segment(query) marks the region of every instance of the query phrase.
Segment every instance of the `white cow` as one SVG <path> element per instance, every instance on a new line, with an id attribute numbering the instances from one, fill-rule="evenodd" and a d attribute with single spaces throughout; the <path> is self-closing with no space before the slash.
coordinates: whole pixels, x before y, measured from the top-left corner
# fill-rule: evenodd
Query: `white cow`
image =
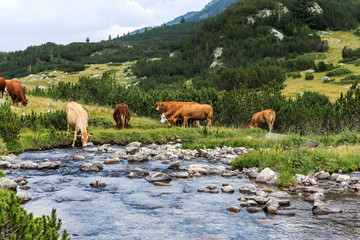
<path id="1" fill-rule="evenodd" d="M 69 130 L 69 125 L 74 128 L 75 128 L 73 144 L 72 145 L 74 148 L 76 142 L 77 134 L 80 131 L 82 143 L 82 146 L 85 147 L 87 146 L 87 141 L 89 136 L 91 136 L 87 133 L 88 121 L 88 115 L 81 105 L 75 102 L 70 102 L 67 106 L 66 111 L 67 115 L 68 127 L 68 132 Z"/>

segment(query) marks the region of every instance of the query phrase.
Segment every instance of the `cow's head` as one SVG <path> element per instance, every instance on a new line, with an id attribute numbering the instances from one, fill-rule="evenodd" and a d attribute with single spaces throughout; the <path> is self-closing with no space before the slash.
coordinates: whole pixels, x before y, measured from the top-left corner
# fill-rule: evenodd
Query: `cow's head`
<path id="1" fill-rule="evenodd" d="M 21 102 L 23 106 L 26 106 L 28 104 L 28 100 L 26 99 L 24 100 L 21 101 Z"/>
<path id="2" fill-rule="evenodd" d="M 165 114 L 164 112 L 161 116 L 161 118 L 160 122 L 163 123 L 167 121 L 168 121 L 168 120 L 165 115 Z"/>
<path id="3" fill-rule="evenodd" d="M 180 119 L 178 118 L 177 118 L 173 116 L 169 118 L 168 121 L 168 126 L 171 127 L 173 126 L 171 125 L 173 125 Z"/>
<path id="4" fill-rule="evenodd" d="M 87 143 L 88 139 L 91 135 L 86 132 L 82 132 L 84 133 L 81 133 L 82 146 L 85 147 L 87 146 Z"/>
<path id="5" fill-rule="evenodd" d="M 160 108 L 159 110 L 160 104 L 163 102 L 161 101 L 155 103 L 157 104 L 156 110 L 158 110 L 159 112 Z"/>
<path id="6" fill-rule="evenodd" d="M 163 112 L 167 110 L 164 102 L 161 101 L 159 102 L 158 103 L 156 110 L 160 111 L 164 111 Z"/>

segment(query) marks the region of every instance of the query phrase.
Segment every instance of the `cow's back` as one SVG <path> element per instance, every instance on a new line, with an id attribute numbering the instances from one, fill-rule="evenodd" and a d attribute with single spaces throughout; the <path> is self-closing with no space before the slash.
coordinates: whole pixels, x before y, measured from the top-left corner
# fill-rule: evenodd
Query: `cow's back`
<path id="1" fill-rule="evenodd" d="M 66 109 L 68 124 L 73 127 L 75 128 L 78 123 L 83 124 L 85 128 L 87 128 L 88 120 L 88 115 L 81 105 L 75 102 L 71 102 L 67 105 Z"/>
<path id="2" fill-rule="evenodd" d="M 6 86 L 6 82 L 4 78 L 2 77 L 0 77 L 0 91 L 4 91 L 4 90 Z"/>
<path id="3" fill-rule="evenodd" d="M 211 114 L 212 117 L 212 112 L 213 110 L 211 106 L 207 104 L 194 104 L 190 105 L 182 105 L 174 115 L 179 116 L 177 115 L 183 116 L 187 116 L 195 119 L 198 118 L 203 118 L 210 114 Z"/>

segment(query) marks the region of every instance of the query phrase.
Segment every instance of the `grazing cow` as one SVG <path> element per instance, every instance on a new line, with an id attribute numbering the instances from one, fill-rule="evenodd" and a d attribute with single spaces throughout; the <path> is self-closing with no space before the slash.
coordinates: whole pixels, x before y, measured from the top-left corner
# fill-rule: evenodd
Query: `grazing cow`
<path id="1" fill-rule="evenodd" d="M 2 95 L 2 99 L 3 97 L 6 85 L 6 82 L 4 78 L 0 77 L 0 90 Z"/>
<path id="2" fill-rule="evenodd" d="M 120 127 L 125 128 L 123 127 L 128 127 L 128 123 L 130 119 L 130 114 L 129 109 L 127 104 L 123 103 L 117 105 L 116 106 L 113 113 L 113 117 L 116 123 L 117 127 L 117 129 L 120 129 Z"/>
<path id="3" fill-rule="evenodd" d="M 6 88 L 7 90 L 10 84 L 11 80 L 5 80 L 6 84 Z"/>
<path id="4" fill-rule="evenodd" d="M 91 136 L 87 133 L 88 121 L 88 115 L 81 105 L 75 102 L 71 102 L 67 105 L 66 109 L 68 125 L 68 132 L 69 130 L 69 125 L 75 129 L 73 142 L 72 147 L 74 147 L 76 142 L 77 136 L 78 131 L 80 131 L 82 143 L 82 146 L 85 147 L 87 146 L 88 137 L 90 137 Z"/>
<path id="5" fill-rule="evenodd" d="M 7 90 L 11 98 L 12 98 L 13 104 L 18 104 L 16 103 L 21 102 L 23 106 L 26 106 L 28 103 L 28 101 L 25 96 L 25 92 L 23 86 L 20 84 L 16 82 L 11 82 L 7 88 Z"/>
<path id="6" fill-rule="evenodd" d="M 256 113 L 252 116 L 251 120 L 248 126 L 249 128 L 258 127 L 259 124 L 267 124 L 269 128 L 270 134 L 272 130 L 276 116 L 276 115 L 275 111 L 271 109 L 267 109 Z"/>
<path id="7" fill-rule="evenodd" d="M 213 109 L 210 105 L 206 104 L 195 104 L 191 105 L 182 105 L 171 117 L 168 124 L 170 128 L 177 120 L 183 119 L 183 126 L 184 128 L 188 126 L 188 120 L 192 119 L 193 120 L 201 120 L 206 119 L 207 123 L 207 127 L 212 128 L 213 120 Z"/>
<path id="8" fill-rule="evenodd" d="M 161 102 L 156 102 L 157 105 L 156 110 L 164 112 L 167 112 L 171 107 L 176 106 L 180 106 L 184 104 L 199 104 L 195 102 L 187 102 L 171 101 L 159 101 Z M 174 113 L 176 111 L 175 109 Z"/>

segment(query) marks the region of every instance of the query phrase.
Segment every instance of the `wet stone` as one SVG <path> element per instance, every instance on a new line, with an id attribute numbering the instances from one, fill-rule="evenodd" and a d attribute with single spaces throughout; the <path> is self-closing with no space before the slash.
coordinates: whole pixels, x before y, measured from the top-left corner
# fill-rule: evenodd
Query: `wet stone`
<path id="1" fill-rule="evenodd" d="M 174 186 L 172 184 L 164 182 L 154 182 L 153 184 L 156 186 Z"/>
<path id="2" fill-rule="evenodd" d="M 87 163 L 83 164 L 80 168 L 80 170 L 87 172 L 91 172 L 92 171 L 98 172 L 103 169 L 103 166 L 101 162 L 96 162 L 92 163 Z"/>
<path id="3" fill-rule="evenodd" d="M 90 183 L 90 186 L 95 187 L 105 187 L 106 185 L 106 183 L 104 179 L 99 179 L 101 180 L 96 180 Z"/>
<path id="4" fill-rule="evenodd" d="M 213 185 L 210 185 L 205 188 L 208 188 L 209 190 L 213 190 L 217 188 L 217 187 Z"/>
<path id="5" fill-rule="evenodd" d="M 247 212 L 251 213 L 255 213 L 263 211 L 264 210 L 260 207 L 248 207 L 246 208 Z"/>
<path id="6" fill-rule="evenodd" d="M 115 164 L 120 163 L 121 160 L 118 158 L 114 158 L 110 159 L 106 159 L 104 162 L 104 164 Z"/>
<path id="7" fill-rule="evenodd" d="M 239 207 L 235 206 L 230 206 L 226 208 L 227 211 L 234 212 L 240 212 L 241 210 Z"/>
<path id="8" fill-rule="evenodd" d="M 282 215 L 293 216 L 295 215 L 295 211 L 293 210 L 277 210 L 276 213 L 278 215 Z"/>
<path id="9" fill-rule="evenodd" d="M 187 178 L 189 177 L 189 173 L 187 172 L 177 172 L 173 173 L 169 173 L 170 176 L 174 178 Z"/>
<path id="10" fill-rule="evenodd" d="M 222 192 L 227 193 L 234 193 L 234 189 L 230 186 L 223 186 L 221 189 Z"/>
<path id="11" fill-rule="evenodd" d="M 26 185 L 18 187 L 23 190 L 27 190 L 31 188 L 30 186 Z"/>
<path id="12" fill-rule="evenodd" d="M 183 165 L 179 162 L 181 161 L 175 161 L 175 162 L 171 164 L 168 168 L 169 169 L 179 170 L 182 166 Z"/>
<path id="13" fill-rule="evenodd" d="M 170 182 L 172 179 L 172 177 L 164 173 L 162 173 L 158 172 L 160 173 L 155 173 L 144 178 L 149 182 Z"/>
<path id="14" fill-rule="evenodd" d="M 73 158 L 73 160 L 77 161 L 78 160 L 83 160 L 87 158 L 83 155 L 74 155 Z"/>

